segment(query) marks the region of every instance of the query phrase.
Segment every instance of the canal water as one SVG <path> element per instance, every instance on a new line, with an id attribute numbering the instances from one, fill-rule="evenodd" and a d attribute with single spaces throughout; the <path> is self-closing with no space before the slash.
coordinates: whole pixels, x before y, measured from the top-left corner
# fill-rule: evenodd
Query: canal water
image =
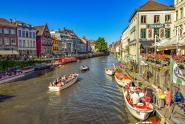
<path id="1" fill-rule="evenodd" d="M 35 77 L 31 79 L 0 85 L 0 124 L 135 124 L 137 121 L 129 113 L 126 108 L 122 99 L 123 98 L 120 86 L 118 86 L 113 78 L 104 74 L 104 68 L 111 65 L 117 61 L 112 56 L 107 56 L 105 57 L 100 57 L 83 60 L 77 63 L 73 63 L 63 66 L 65 67 L 58 68 L 54 71 L 41 76 Z M 48 92 L 48 82 L 51 82 L 59 76 L 65 74 L 69 74 L 72 73 L 79 73 L 80 75 L 79 81 L 67 89 L 60 92 Z M 80 65 L 85 64 L 91 67 L 89 71 L 85 73 L 81 73 L 79 70 Z"/>

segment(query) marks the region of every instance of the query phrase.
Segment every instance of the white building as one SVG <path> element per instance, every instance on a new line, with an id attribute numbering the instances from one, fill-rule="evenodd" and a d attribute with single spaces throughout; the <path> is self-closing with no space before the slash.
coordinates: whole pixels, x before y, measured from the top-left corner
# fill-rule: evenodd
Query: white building
<path id="1" fill-rule="evenodd" d="M 173 37 L 174 33 L 174 25 L 172 22 L 174 21 L 175 15 L 175 9 L 172 7 L 156 2 L 152 0 L 149 0 L 149 1 L 137 9 L 133 14 L 130 19 L 129 25 L 127 30 L 125 30 L 129 32 L 125 33 L 129 35 L 128 41 L 129 47 L 129 54 L 131 59 L 137 62 L 139 62 L 140 54 L 143 53 L 147 53 L 154 52 L 154 48 L 153 46 L 155 39 L 160 40 Z M 125 37 L 127 36 L 122 36 Z"/>
<path id="2" fill-rule="evenodd" d="M 130 40 L 129 35 L 130 34 L 129 31 L 129 27 L 127 27 L 123 32 L 121 37 L 121 41 L 122 55 L 122 61 L 127 62 L 129 58 L 128 57 L 130 52 L 129 49 L 129 44 L 128 44 Z"/>
<path id="3" fill-rule="evenodd" d="M 24 23 L 25 22 L 16 21 L 15 24 L 17 26 L 17 30 L 18 44 L 18 49 L 20 56 L 36 56 L 36 29 L 31 25 Z"/>

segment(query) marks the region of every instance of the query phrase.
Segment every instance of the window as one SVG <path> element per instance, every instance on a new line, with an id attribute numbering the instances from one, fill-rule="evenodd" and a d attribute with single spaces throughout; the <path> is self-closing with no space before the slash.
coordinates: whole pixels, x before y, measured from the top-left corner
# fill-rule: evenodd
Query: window
<path id="1" fill-rule="evenodd" d="M 35 49 L 36 44 L 35 40 L 34 42 L 33 40 L 33 46 Z"/>
<path id="2" fill-rule="evenodd" d="M 10 34 L 16 34 L 16 30 L 14 29 L 10 29 Z"/>
<path id="3" fill-rule="evenodd" d="M 11 38 L 11 45 L 16 45 L 16 39 L 15 38 Z"/>
<path id="4" fill-rule="evenodd" d="M 171 22 L 171 15 L 165 15 L 165 22 Z"/>
<path id="5" fill-rule="evenodd" d="M 29 32 L 29 37 L 32 38 L 32 32 Z"/>
<path id="6" fill-rule="evenodd" d="M 155 36 L 156 34 L 159 38 L 159 28 L 154 28 L 154 38 Z"/>
<path id="7" fill-rule="evenodd" d="M 4 34 L 9 34 L 9 29 L 5 28 L 4 29 Z"/>
<path id="8" fill-rule="evenodd" d="M 33 38 L 36 38 L 36 35 L 34 31 L 33 34 Z"/>
<path id="9" fill-rule="evenodd" d="M 182 20 L 183 16 L 184 17 L 183 13 L 184 14 L 183 12 L 183 8 L 180 8 L 180 12 L 181 16 L 180 14 Z"/>
<path id="10" fill-rule="evenodd" d="M 4 33 L 3 32 L 3 29 L 1 27 L 0 29 L 0 34 Z"/>
<path id="11" fill-rule="evenodd" d="M 152 38 L 152 29 L 148 29 L 148 38 Z"/>
<path id="12" fill-rule="evenodd" d="M 154 18 L 154 23 L 160 23 L 160 16 L 159 15 L 155 15 Z"/>
<path id="13" fill-rule="evenodd" d="M 178 18 L 179 15 L 177 10 L 176 13 L 176 21 L 177 21 L 179 17 Z"/>
<path id="14" fill-rule="evenodd" d="M 146 24 L 146 16 L 144 15 L 142 16 L 141 17 L 141 22 L 142 24 Z"/>
<path id="15" fill-rule="evenodd" d="M 22 37 L 25 37 L 25 31 L 22 31 Z"/>
<path id="16" fill-rule="evenodd" d="M 146 29 L 141 29 L 141 38 L 146 38 Z"/>
<path id="17" fill-rule="evenodd" d="M 4 38 L 4 44 L 6 45 L 10 45 L 10 39 L 8 38 Z"/>
<path id="18" fill-rule="evenodd" d="M 21 30 L 18 30 L 18 36 L 21 37 L 21 32 L 22 34 Z"/>
<path id="19" fill-rule="evenodd" d="M 19 40 L 19 47 L 22 48 L 22 40 Z"/>
<path id="20" fill-rule="evenodd" d="M 25 40 L 23 40 L 23 45 L 22 45 L 24 49 L 25 47 Z"/>
<path id="21" fill-rule="evenodd" d="M 160 32 L 160 37 L 163 38 L 164 36 L 164 29 L 162 28 Z"/>
<path id="22" fill-rule="evenodd" d="M 30 37 L 29 36 L 29 34 L 27 30 L 26 32 L 26 38 Z"/>
<path id="23" fill-rule="evenodd" d="M 170 28 L 166 28 L 165 31 L 165 36 L 166 38 L 170 38 L 170 32 L 171 34 Z"/>
<path id="24" fill-rule="evenodd" d="M 0 38 L 0 45 L 3 45 L 3 38 Z"/>

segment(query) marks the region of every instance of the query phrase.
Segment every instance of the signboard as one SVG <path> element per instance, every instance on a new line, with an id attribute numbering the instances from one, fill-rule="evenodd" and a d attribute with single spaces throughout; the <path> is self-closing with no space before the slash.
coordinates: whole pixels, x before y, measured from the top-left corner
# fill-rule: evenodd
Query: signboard
<path id="1" fill-rule="evenodd" d="M 150 24 L 149 23 L 148 28 L 164 28 L 166 26 L 163 24 Z"/>

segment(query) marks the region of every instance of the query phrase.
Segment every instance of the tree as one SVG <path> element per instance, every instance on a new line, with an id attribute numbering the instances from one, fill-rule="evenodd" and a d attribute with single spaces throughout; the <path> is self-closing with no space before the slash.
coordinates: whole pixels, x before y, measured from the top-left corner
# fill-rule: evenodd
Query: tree
<path id="1" fill-rule="evenodd" d="M 104 38 L 100 37 L 95 41 L 95 49 L 97 49 L 97 51 L 102 52 L 107 52 L 108 48 L 107 43 Z"/>

